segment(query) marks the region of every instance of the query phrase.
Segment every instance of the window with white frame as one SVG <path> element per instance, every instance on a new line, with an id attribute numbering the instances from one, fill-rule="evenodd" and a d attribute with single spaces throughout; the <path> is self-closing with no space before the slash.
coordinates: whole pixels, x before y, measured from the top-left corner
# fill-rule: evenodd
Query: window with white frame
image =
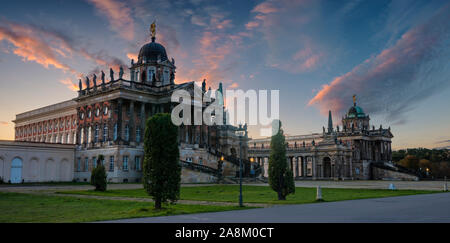
<path id="1" fill-rule="evenodd" d="M 126 125 L 125 128 L 125 141 L 129 141 L 129 134 L 130 136 L 129 129 L 130 131 L 129 126 L 130 125 Z"/>
<path id="2" fill-rule="evenodd" d="M 128 171 L 128 156 L 123 156 L 123 171 Z"/>
<path id="3" fill-rule="evenodd" d="M 136 171 L 141 171 L 141 157 L 137 156 L 135 158 L 135 165 Z"/>
<path id="4" fill-rule="evenodd" d="M 77 158 L 77 171 L 80 172 L 81 170 L 81 158 Z"/>
<path id="5" fill-rule="evenodd" d="M 103 131 L 103 140 L 105 143 L 108 139 L 108 128 L 107 124 L 104 124 Z"/>
<path id="6" fill-rule="evenodd" d="M 87 156 L 85 159 L 85 164 L 84 168 L 85 166 L 84 171 L 86 171 L 86 173 L 89 169 L 89 159 Z"/>
<path id="7" fill-rule="evenodd" d="M 110 172 L 114 171 L 114 156 L 110 156 L 109 167 L 109 171 L 112 171 Z"/>
<path id="8" fill-rule="evenodd" d="M 141 131 L 140 127 L 137 127 L 136 130 L 136 142 L 140 143 L 141 139 Z"/>
<path id="9" fill-rule="evenodd" d="M 97 143 L 98 142 L 99 132 L 99 127 L 97 124 L 95 127 L 94 138 L 94 142 Z"/>
<path id="10" fill-rule="evenodd" d="M 117 140 L 118 132 L 118 127 L 117 123 L 115 124 L 114 125 L 114 133 L 113 138 L 115 142 Z"/>

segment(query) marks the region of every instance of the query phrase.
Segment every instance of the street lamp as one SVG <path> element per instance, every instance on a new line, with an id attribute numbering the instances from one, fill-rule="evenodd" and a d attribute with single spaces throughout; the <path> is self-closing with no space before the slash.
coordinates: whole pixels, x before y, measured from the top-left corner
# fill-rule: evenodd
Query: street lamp
<path id="1" fill-rule="evenodd" d="M 242 141 L 245 135 L 245 131 L 241 129 L 240 129 L 235 132 L 239 139 L 239 143 L 240 149 L 239 148 L 240 153 L 239 162 L 239 179 L 240 187 L 239 185 L 240 190 L 239 199 L 239 206 L 242 207 L 243 207 L 242 187 L 242 172 L 243 168 L 242 161 Z"/>

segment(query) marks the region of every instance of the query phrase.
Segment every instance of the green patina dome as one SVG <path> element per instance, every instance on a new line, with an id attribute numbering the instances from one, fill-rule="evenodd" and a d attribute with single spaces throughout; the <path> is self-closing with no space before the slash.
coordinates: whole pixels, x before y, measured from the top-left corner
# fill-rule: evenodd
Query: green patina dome
<path id="1" fill-rule="evenodd" d="M 347 114 L 347 117 L 352 118 L 362 118 L 366 117 L 366 116 L 362 108 L 358 106 L 354 105 L 355 106 L 352 106 L 349 110 Z"/>

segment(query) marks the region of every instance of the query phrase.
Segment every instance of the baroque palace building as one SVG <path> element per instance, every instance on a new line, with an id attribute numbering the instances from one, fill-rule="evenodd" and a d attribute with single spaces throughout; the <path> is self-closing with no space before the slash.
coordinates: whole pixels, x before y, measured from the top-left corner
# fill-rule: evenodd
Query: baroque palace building
<path id="1" fill-rule="evenodd" d="M 103 163 L 107 170 L 108 180 L 114 182 L 132 182 L 139 181 L 142 175 L 142 165 L 144 157 L 144 135 L 146 120 L 157 113 L 170 113 L 178 103 L 171 101 L 172 93 L 178 90 L 186 90 L 194 97 L 195 82 L 174 84 L 176 68 L 174 59 L 169 60 L 166 49 L 156 41 L 154 28 L 152 28 L 152 40 L 140 49 L 138 60 L 131 60 L 129 80 L 123 78 L 124 72 L 122 66 L 117 79 L 111 68 L 108 82 L 103 71 L 98 81 L 95 74 L 91 79 L 87 76 L 83 86 L 80 79 L 78 97 L 64 102 L 17 115 L 15 121 L 15 143 L 0 142 L 0 168 L 3 168 L 0 175 L 5 181 L 21 182 L 63 180 L 89 181 L 91 172 L 95 165 L 99 155 L 103 155 L 105 159 Z M 225 176 L 235 176 L 239 163 L 237 156 L 242 152 L 242 157 L 247 158 L 247 134 L 246 127 L 236 127 L 228 125 L 181 125 L 179 129 L 180 161 L 182 165 L 182 182 L 203 182 L 214 181 Z M 6 153 L 6 148 L 20 148 L 25 145 L 29 146 L 40 143 L 40 149 L 47 146 L 54 150 L 59 150 L 54 144 L 65 145 L 63 157 L 58 159 L 42 154 L 34 156 L 23 156 L 19 153 Z M 32 159 L 36 163 L 32 167 L 43 173 L 30 177 L 23 169 L 30 169 L 29 163 Z M 64 174 L 71 173 L 72 177 L 49 176 L 47 171 L 58 171 L 65 167 Z M 202 95 L 211 94 L 211 89 L 207 90 L 203 80 Z M 59 165 L 62 160 L 71 162 L 71 166 L 63 167 Z M 249 173 L 250 163 L 245 159 L 245 170 Z M 214 99 L 209 102 L 202 102 L 202 109 L 206 108 Z M 243 132 L 246 136 L 238 136 L 237 131 Z M 70 145 L 73 147 L 72 152 L 66 148 Z"/>
<path id="2" fill-rule="evenodd" d="M 98 81 L 95 74 L 91 77 L 86 77 L 84 84 L 79 79 L 79 89 L 77 97 L 67 101 L 16 115 L 15 124 L 15 141 L 0 141 L 0 178 L 4 181 L 12 183 L 58 181 L 89 181 L 91 173 L 99 156 L 103 154 L 108 182 L 136 182 L 141 179 L 144 154 L 144 140 L 146 120 L 158 113 L 169 113 L 180 103 L 172 101 L 172 93 L 180 90 L 187 91 L 193 98 L 195 91 L 211 97 L 211 87 L 208 91 L 204 80 L 200 91 L 194 82 L 174 84 L 176 69 L 174 58 L 169 60 L 165 47 L 156 42 L 154 25 L 151 41 L 140 49 L 138 60 L 132 60 L 129 69 L 130 80 L 123 79 L 124 71 L 121 66 L 117 79 L 111 68 L 108 81 L 103 70 Z M 417 179 L 416 176 L 391 164 L 391 140 L 393 136 L 390 129 L 370 127 L 370 118 L 355 103 L 342 120 L 343 127 L 334 128 L 330 111 L 328 129 L 323 128 L 323 133 L 287 137 L 287 162 L 296 179 Z M 215 182 L 236 177 L 240 164 L 239 156 L 243 158 L 243 166 L 244 176 L 252 176 L 264 179 L 268 177 L 268 160 L 270 153 L 270 138 L 252 140 L 248 138 L 246 125 L 237 127 L 229 125 L 180 125 L 178 143 L 180 147 L 180 162 L 182 166 L 182 182 Z M 216 99 L 212 98 L 210 102 L 203 100 L 200 105 L 203 112 Z M 224 110 L 223 97 L 219 99 L 220 109 Z M 193 106 L 200 106 L 195 101 L 191 103 L 193 113 L 197 110 Z M 223 92 L 221 83 L 217 92 Z"/>
<path id="3" fill-rule="evenodd" d="M 329 113 L 328 128 L 323 127 L 323 132 L 306 135 L 286 136 L 286 151 L 288 164 L 296 179 L 373 179 L 394 179 L 417 180 L 417 176 L 413 173 L 397 166 L 392 163 L 392 152 L 391 145 L 393 136 L 390 127 L 386 129 L 381 126 L 378 128 L 369 125 L 370 117 L 364 113 L 363 109 L 356 104 L 356 97 L 353 98 L 354 103 L 342 119 L 342 127 L 333 127 L 333 123 L 331 111 Z M 249 158 L 255 161 L 262 169 L 262 176 L 268 177 L 268 162 L 270 154 L 270 138 L 264 139 L 256 139 L 250 140 L 248 144 L 249 148 L 248 154 Z"/>

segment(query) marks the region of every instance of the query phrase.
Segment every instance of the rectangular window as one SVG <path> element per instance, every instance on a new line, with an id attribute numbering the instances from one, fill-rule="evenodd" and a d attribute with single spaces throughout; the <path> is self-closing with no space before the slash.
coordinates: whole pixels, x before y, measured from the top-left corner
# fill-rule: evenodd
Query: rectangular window
<path id="1" fill-rule="evenodd" d="M 128 171 L 128 156 L 124 156 L 123 159 L 123 171 Z"/>
<path id="2" fill-rule="evenodd" d="M 141 139 L 141 129 L 138 127 L 136 130 L 136 142 L 139 143 L 140 143 Z"/>
<path id="3" fill-rule="evenodd" d="M 113 172 L 114 170 L 114 156 L 110 156 L 109 171 Z"/>
<path id="4" fill-rule="evenodd" d="M 95 156 L 92 158 L 92 162 L 93 168 L 96 168 L 97 166 L 97 160 Z"/>
<path id="5" fill-rule="evenodd" d="M 139 156 L 136 156 L 135 159 L 135 165 L 136 171 L 141 171 L 141 160 Z"/>
<path id="6" fill-rule="evenodd" d="M 81 158 L 77 158 L 77 172 L 80 172 L 81 170 Z"/>
<path id="7" fill-rule="evenodd" d="M 89 159 L 87 156 L 85 159 L 85 168 L 84 168 L 86 172 L 89 170 Z"/>

